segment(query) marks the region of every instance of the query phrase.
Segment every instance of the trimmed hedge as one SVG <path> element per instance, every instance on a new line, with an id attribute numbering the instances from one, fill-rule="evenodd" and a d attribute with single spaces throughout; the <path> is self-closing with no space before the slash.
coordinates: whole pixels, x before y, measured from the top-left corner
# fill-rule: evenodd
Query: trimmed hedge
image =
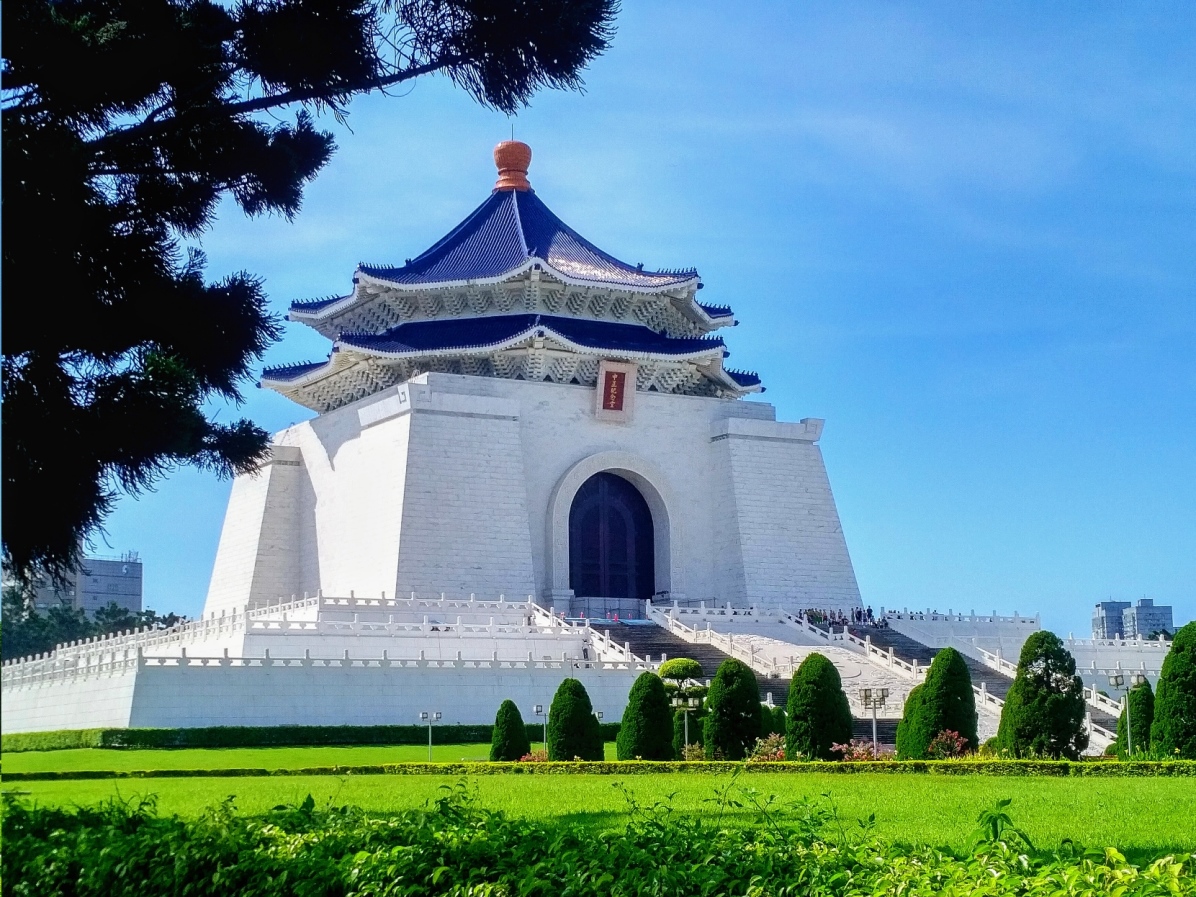
<path id="1" fill-rule="evenodd" d="M 427 726 L 397 725 L 393 726 L 306 726 L 94 729 L 5 734 L 0 741 L 0 752 L 9 753 L 87 748 L 130 749 L 150 749 L 332 745 L 343 746 L 370 745 L 406 745 L 427 744 Z M 475 725 L 437 725 L 433 727 L 433 741 L 438 744 L 491 743 L 493 726 L 488 724 Z M 617 739 L 620 723 L 600 724 L 603 742 L 612 742 Z M 527 723 L 526 728 L 529 741 L 538 742 L 543 740 L 543 724 Z"/>
<path id="2" fill-rule="evenodd" d="M 947 647 L 937 652 L 923 682 L 913 690 L 907 700 L 903 717 L 897 729 L 896 752 L 900 759 L 928 759 L 931 755 L 929 749 L 935 738 L 943 731 L 954 731 L 964 738 L 966 751 L 974 751 L 979 745 L 977 730 L 977 717 L 970 673 L 963 656 L 954 648 Z"/>
<path id="3" fill-rule="evenodd" d="M 845 744 L 852 739 L 852 717 L 848 700 L 842 689 L 841 678 L 837 669 L 824 655 L 815 652 L 808 655 L 794 673 L 790 687 L 786 711 L 786 757 L 835 760 L 833 744 Z"/>
<path id="4" fill-rule="evenodd" d="M 619 760 L 632 760 L 636 758 L 647 760 L 672 760 L 676 757 L 673 746 L 673 712 L 661 678 L 651 671 L 645 671 L 633 683 L 623 715 L 623 723 L 617 741 L 617 756 Z"/>
<path id="5" fill-rule="evenodd" d="M 1062 760 L 925 760 L 893 761 L 865 762 L 814 761 L 810 762 L 652 761 L 625 761 L 404 763 L 375 765 L 316 767 L 285 769 L 245 768 L 224 769 L 99 771 L 31 772 L 4 774 L 5 782 L 164 778 L 209 778 L 377 775 L 438 775 L 442 776 L 487 775 L 636 775 L 665 773 L 726 774 L 745 768 L 754 773 L 779 774 L 891 774 L 968 775 L 1036 777 L 1196 777 L 1196 761 L 1087 762 Z"/>
<path id="6" fill-rule="evenodd" d="M 510 761 L 517 761 L 531 752 L 530 740 L 527 733 L 527 728 L 516 704 L 509 699 L 503 701 L 497 712 L 493 729 L 491 747 L 489 758 L 491 762 Z"/>
<path id="7" fill-rule="evenodd" d="M 1196 759 L 1196 620 L 1180 628 L 1172 642 L 1172 647 L 1164 660 L 1155 696 L 1154 717 L 1151 730 L 1151 748 L 1167 756 L 1176 756 L 1186 759 Z"/>
<path id="8" fill-rule="evenodd" d="M 594 713 L 591 701 L 583 684 L 578 679 L 568 678 L 561 682 L 552 700 L 547 728 L 547 752 L 550 760 L 561 761 L 583 760 L 588 761 L 601 761 L 604 755 L 600 732 L 600 725 Z"/>
<path id="9" fill-rule="evenodd" d="M 734 658 L 727 658 L 720 665 L 710 687 L 705 704 L 706 715 L 703 721 L 703 744 L 707 759 L 739 760 L 747 756 L 760 734 L 760 716 L 759 687 L 753 671 L 745 664 Z"/>

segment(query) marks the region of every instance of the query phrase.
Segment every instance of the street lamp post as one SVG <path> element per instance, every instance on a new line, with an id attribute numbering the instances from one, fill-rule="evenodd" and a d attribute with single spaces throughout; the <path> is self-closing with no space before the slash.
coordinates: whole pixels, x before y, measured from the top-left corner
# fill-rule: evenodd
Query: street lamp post
<path id="1" fill-rule="evenodd" d="M 437 711 L 433 712 L 425 711 L 420 714 L 421 721 L 426 722 L 428 726 L 428 762 L 432 762 L 432 729 L 433 723 L 439 721 L 442 717 L 442 713 Z"/>
<path id="2" fill-rule="evenodd" d="M 877 730 L 877 710 L 885 706 L 889 691 L 886 687 L 881 689 L 863 688 L 859 692 L 861 701 L 865 709 L 870 709 L 872 718 L 872 731 L 874 756 L 879 756 L 879 750 Z"/>
<path id="3" fill-rule="evenodd" d="M 543 716 L 544 746 L 545 751 L 547 751 L 547 728 L 548 716 L 543 705 L 537 704 L 534 707 L 534 712 L 536 716 Z"/>
<path id="4" fill-rule="evenodd" d="M 672 700 L 673 707 L 684 708 L 684 747 L 688 747 L 689 743 L 688 726 L 688 715 L 691 709 L 696 708 L 699 703 L 698 698 L 688 697 L 674 696 Z"/>
<path id="5" fill-rule="evenodd" d="M 1127 753 L 1132 756 L 1133 752 L 1132 737 L 1132 727 L 1129 694 L 1132 689 L 1141 685 L 1146 681 L 1146 677 L 1140 672 L 1131 673 L 1129 684 L 1126 684 L 1126 676 L 1119 672 L 1109 676 L 1109 685 L 1115 689 L 1124 692 L 1126 719 Z"/>

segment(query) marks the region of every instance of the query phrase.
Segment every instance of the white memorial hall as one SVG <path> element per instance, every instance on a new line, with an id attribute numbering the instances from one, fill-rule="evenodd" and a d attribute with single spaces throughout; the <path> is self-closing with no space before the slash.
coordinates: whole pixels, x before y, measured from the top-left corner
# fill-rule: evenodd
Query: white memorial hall
<path id="1" fill-rule="evenodd" d="M 755 668 L 766 701 L 813 649 L 832 657 L 850 694 L 859 685 L 889 688 L 899 717 L 901 699 L 925 672 L 923 664 L 846 627 L 813 627 L 801 613 L 808 608 L 849 616 L 862 602 L 820 450 L 821 419 L 778 422 L 757 375 L 731 367 L 722 334 L 738 323 L 727 305 L 706 303 L 697 270 L 652 270 L 611 257 L 558 218 L 530 186 L 528 146 L 509 140 L 495 148 L 498 182 L 486 200 L 435 245 L 399 266 L 359 265 L 345 296 L 292 304 L 289 316 L 332 341 L 327 360 L 266 369 L 261 382 L 317 414 L 277 434 L 261 468 L 234 481 L 202 619 L 173 629 L 76 643 L 4 666 L 4 732 L 113 726 L 412 724 L 423 711 L 441 711 L 445 722 L 490 723 L 501 700 L 547 705 L 562 677 L 580 677 L 607 720 L 618 720 L 634 677 L 661 662 L 636 645 L 691 644 L 742 658 Z M 1038 623 L 1033 617 L 892 614 L 892 628 L 933 649 L 951 643 L 999 677 Z M 1001 697 L 979 684 L 982 729 L 994 730 Z M 1156 677 L 1159 662 L 1146 647 L 1126 659 Z"/>

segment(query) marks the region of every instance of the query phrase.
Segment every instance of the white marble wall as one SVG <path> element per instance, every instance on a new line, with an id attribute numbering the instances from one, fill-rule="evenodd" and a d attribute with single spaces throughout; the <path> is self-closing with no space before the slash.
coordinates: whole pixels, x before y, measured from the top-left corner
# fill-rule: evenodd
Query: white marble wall
<path id="1" fill-rule="evenodd" d="M 503 699 L 515 700 L 527 721 L 534 722 L 533 705 L 548 706 L 560 682 L 571 675 L 581 680 L 604 721 L 620 720 L 631 685 L 642 669 L 575 669 L 571 664 L 539 664 L 534 667 L 479 668 L 468 661 L 448 665 L 386 666 L 359 660 L 324 667 L 317 662 L 253 661 L 251 666 L 225 659 L 188 659 L 187 665 L 159 665 L 160 661 L 134 661 L 120 674 L 71 678 L 4 690 L 3 733 L 103 727 L 181 727 L 303 725 L 417 725 L 421 711 L 441 711 L 443 723 L 491 724 Z"/>
<path id="2" fill-rule="evenodd" d="M 634 416 L 628 424 L 595 420 L 592 388 L 441 374 L 428 374 L 277 434 L 277 442 L 299 452 L 303 466 L 287 469 L 302 482 L 292 491 L 237 481 L 205 612 L 242 604 L 271 581 L 294 594 L 309 592 L 374 595 L 419 591 L 476 593 L 481 597 L 533 594 L 546 603 L 562 604 L 568 587 L 567 506 L 589 467 L 612 470 L 634 481 L 652 508 L 657 537 L 657 588 L 679 597 L 833 608 L 859 605 L 859 592 L 819 449 L 821 421 L 781 424 L 767 403 L 638 393 Z M 258 565 L 290 564 L 289 572 L 268 577 L 245 572 L 249 557 Z M 284 537 L 297 546 L 289 560 L 273 548 Z"/>

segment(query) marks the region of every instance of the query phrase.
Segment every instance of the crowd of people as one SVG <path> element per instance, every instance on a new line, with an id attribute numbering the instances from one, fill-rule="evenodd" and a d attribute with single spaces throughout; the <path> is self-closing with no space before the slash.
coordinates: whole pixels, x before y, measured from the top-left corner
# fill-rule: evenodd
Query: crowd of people
<path id="1" fill-rule="evenodd" d="M 872 606 L 854 608 L 847 612 L 839 609 L 833 610 L 828 610 L 816 608 L 808 608 L 800 612 L 801 616 L 810 624 L 820 626 L 847 626 L 851 625 L 868 626 L 879 628 L 887 628 L 887 620 L 883 617 L 874 616 Z"/>

